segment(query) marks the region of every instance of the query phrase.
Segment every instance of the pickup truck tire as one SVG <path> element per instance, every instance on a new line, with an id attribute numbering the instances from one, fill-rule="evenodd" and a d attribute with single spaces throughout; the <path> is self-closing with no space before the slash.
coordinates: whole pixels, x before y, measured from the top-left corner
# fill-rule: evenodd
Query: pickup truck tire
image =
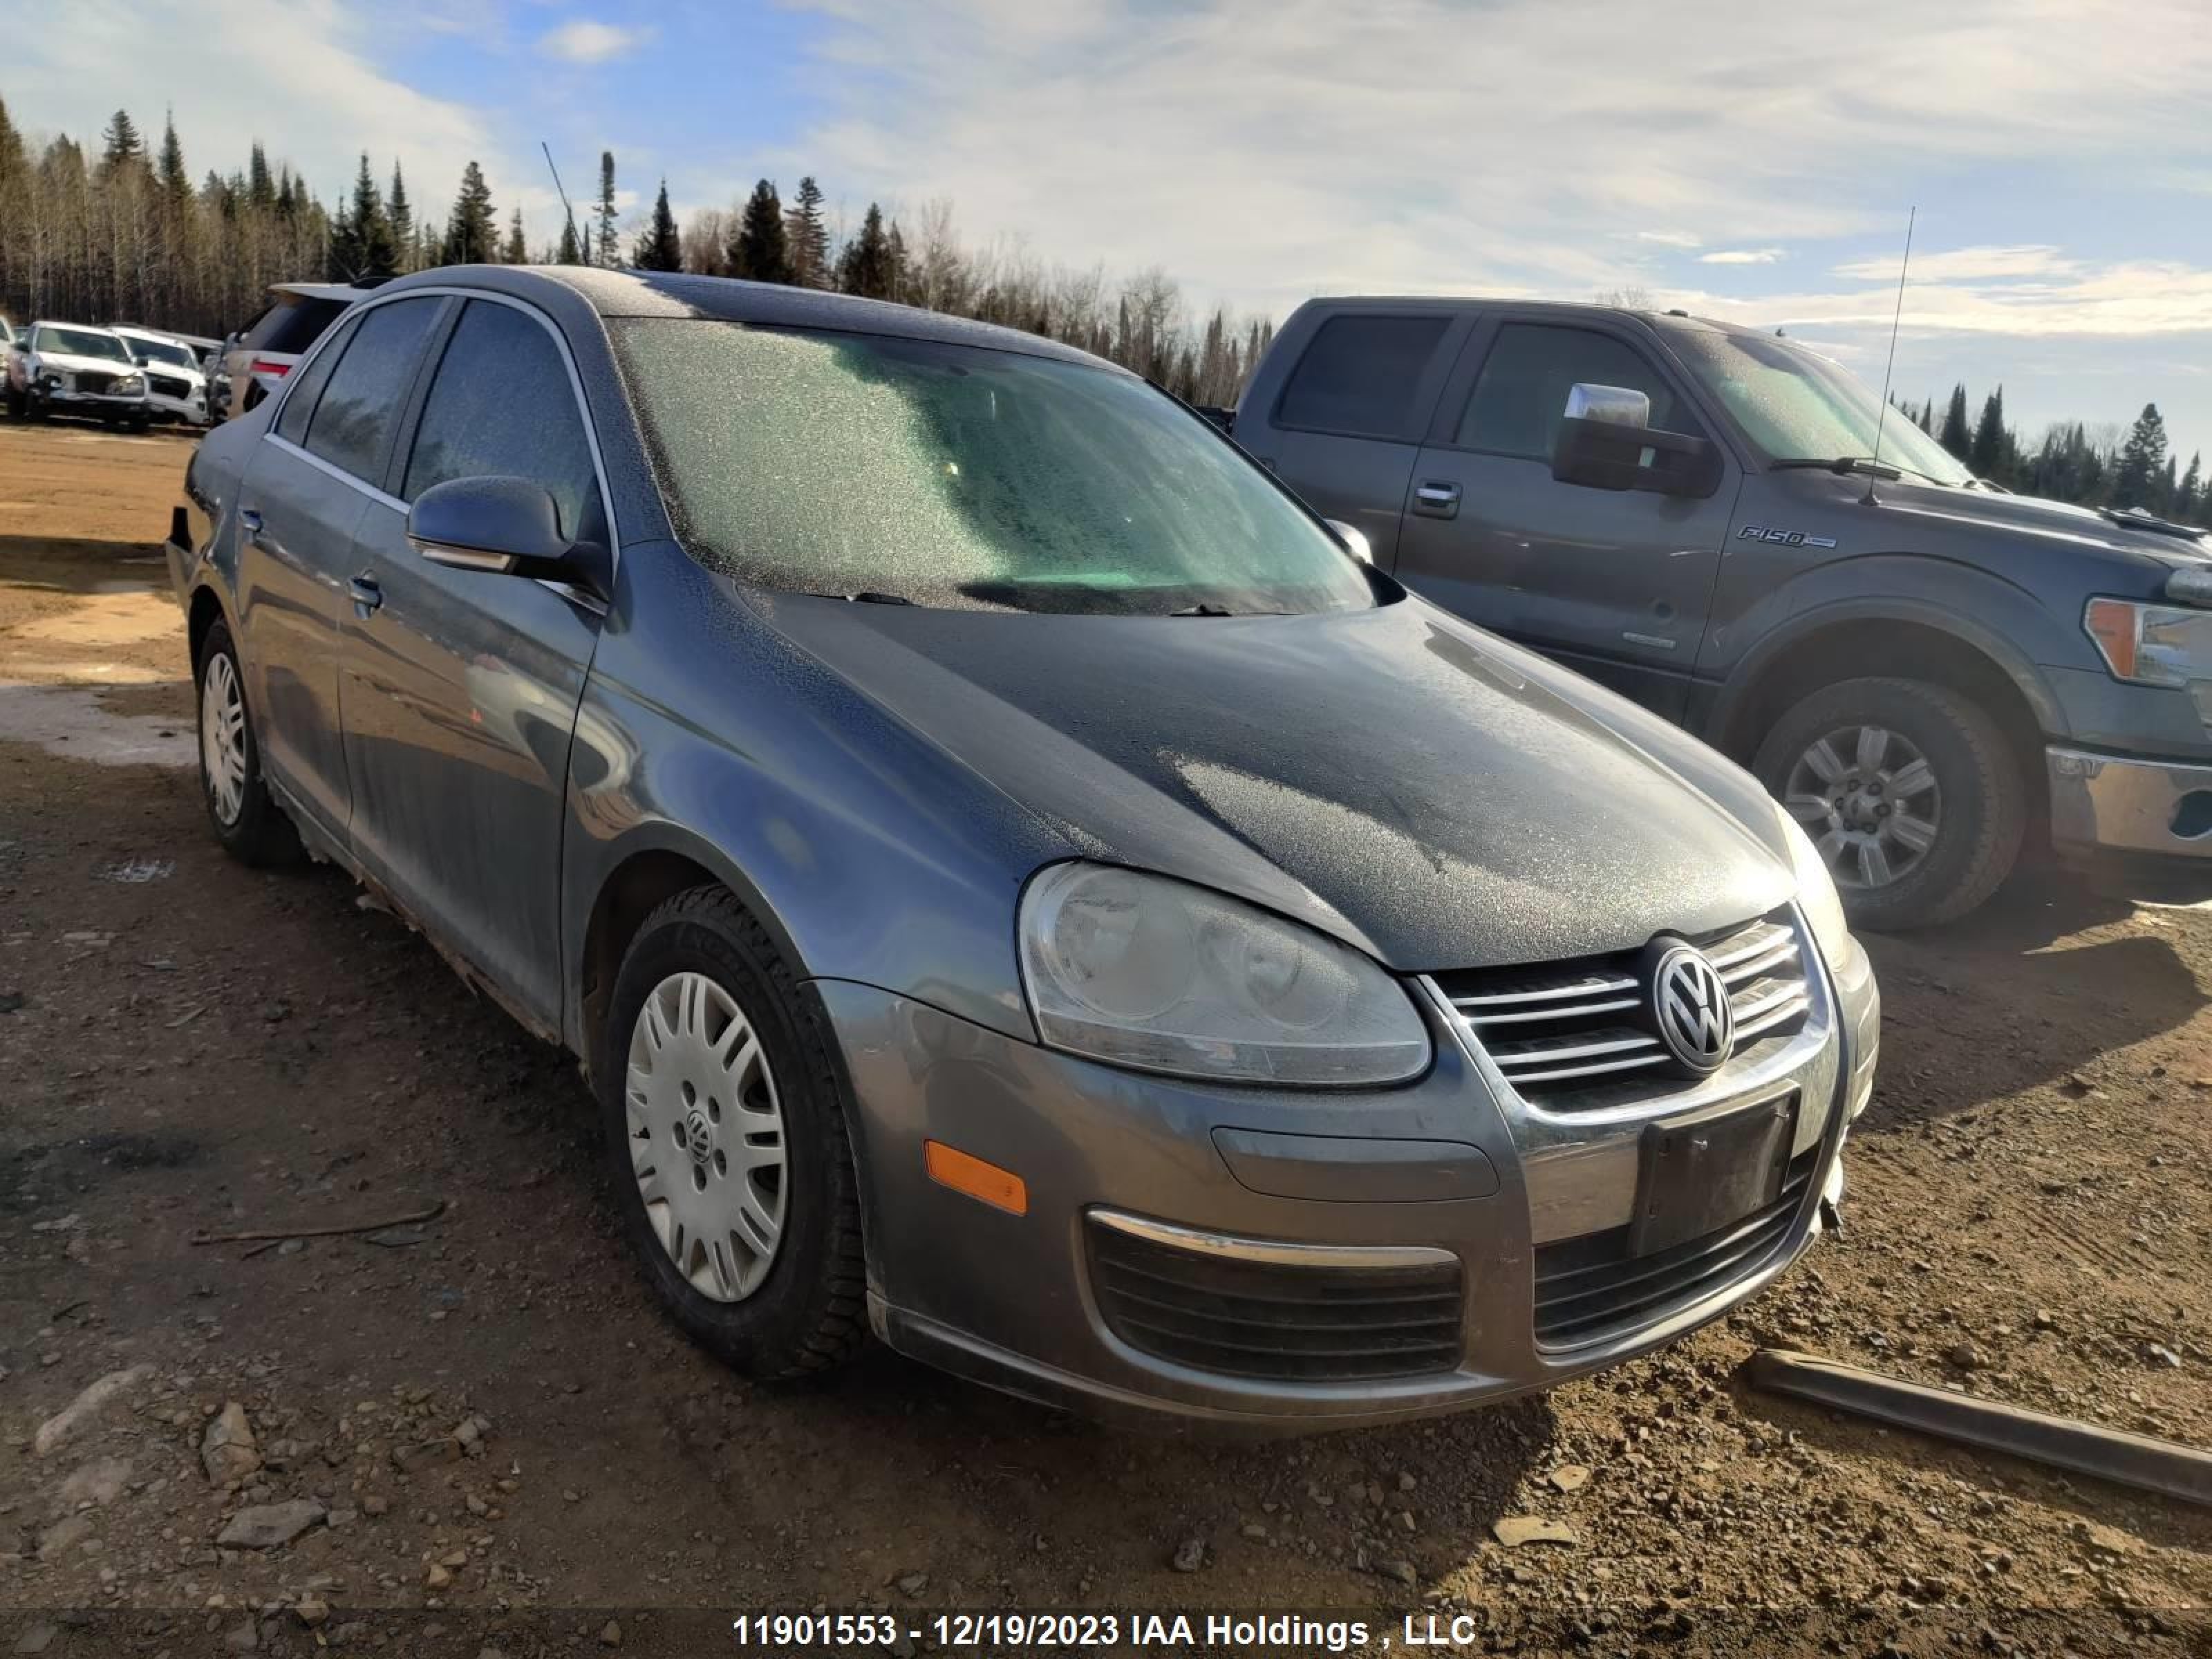
<path id="1" fill-rule="evenodd" d="M 11 386 L 7 388 L 5 395 L 6 410 L 9 418 L 21 422 L 28 417 L 26 395 L 20 390 Z"/>
<path id="2" fill-rule="evenodd" d="M 851 1357 L 866 1338 L 866 1274 L 857 1181 L 829 1039 L 792 969 L 763 928 L 725 889 L 701 886 L 671 897 L 648 915 L 629 947 L 617 977 L 594 1068 L 614 1198 L 639 1263 L 657 1297 L 692 1340 L 738 1370 L 762 1381 L 792 1380 L 826 1370 Z"/>
<path id="3" fill-rule="evenodd" d="M 1839 682 L 1816 690 L 1787 710 L 1766 733 L 1753 757 L 1753 770 L 1824 852 L 1851 924 L 1873 931 L 1904 930 L 1954 921 L 1982 903 L 2012 870 L 2027 817 L 2027 792 L 2016 757 L 1994 720 L 1965 694 L 1942 684 L 1913 679 L 1869 678 Z"/>
<path id="4" fill-rule="evenodd" d="M 203 639 L 197 668 L 196 723 L 203 798 L 217 841 L 230 855 L 250 866 L 263 867 L 293 863 L 303 851 L 295 828 L 270 793 L 263 776 L 251 709 L 246 703 L 243 673 L 226 622 L 216 621 Z"/>

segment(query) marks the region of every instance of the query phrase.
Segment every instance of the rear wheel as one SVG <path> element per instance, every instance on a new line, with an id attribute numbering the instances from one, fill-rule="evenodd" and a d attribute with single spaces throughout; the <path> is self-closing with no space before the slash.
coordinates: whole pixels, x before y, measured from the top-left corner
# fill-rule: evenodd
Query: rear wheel
<path id="1" fill-rule="evenodd" d="M 763 1381 L 796 1377 L 830 1368 L 852 1353 L 865 1338 L 865 1271 L 855 1176 L 836 1078 L 823 1035 L 790 969 L 761 927 L 722 889 L 701 887 L 667 901 L 648 917 L 624 956 L 595 1066 L 612 1182 L 626 1231 L 654 1293 L 690 1336 L 733 1367 Z"/>
<path id="2" fill-rule="evenodd" d="M 2012 870 L 2022 839 L 2027 794 L 2017 759 L 1994 720 L 1963 693 L 1929 682 L 1886 678 L 1843 681 L 1811 694 L 1785 713 L 1759 746 L 1753 769 L 1810 837 L 1827 864 L 1853 925 L 1877 931 L 1911 928 L 1953 920 L 1979 905 Z"/>
<path id="3" fill-rule="evenodd" d="M 295 830 L 270 793 L 261 774 L 258 745 L 235 648 L 224 621 L 213 623 L 202 646 L 198 668 L 198 727 L 204 800 L 218 840 L 229 854 L 252 866 L 288 862 L 301 850 Z"/>

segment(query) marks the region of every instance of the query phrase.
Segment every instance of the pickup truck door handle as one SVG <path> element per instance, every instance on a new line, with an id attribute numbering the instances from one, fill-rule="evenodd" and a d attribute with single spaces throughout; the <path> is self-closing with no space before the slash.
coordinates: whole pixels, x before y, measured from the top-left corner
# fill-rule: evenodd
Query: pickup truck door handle
<path id="1" fill-rule="evenodd" d="M 1442 519 L 1451 519 L 1456 516 L 1462 493 L 1461 486 L 1453 483 L 1431 480 L 1420 483 L 1414 491 L 1412 510 L 1418 514 Z"/>
<path id="2" fill-rule="evenodd" d="M 357 619 L 366 621 L 384 603 L 380 587 L 372 576 L 365 573 L 349 580 L 349 591 Z"/>
<path id="3" fill-rule="evenodd" d="M 249 508 L 241 508 L 240 514 L 240 521 L 249 540 L 257 542 L 263 526 L 263 517 L 258 511 Z"/>

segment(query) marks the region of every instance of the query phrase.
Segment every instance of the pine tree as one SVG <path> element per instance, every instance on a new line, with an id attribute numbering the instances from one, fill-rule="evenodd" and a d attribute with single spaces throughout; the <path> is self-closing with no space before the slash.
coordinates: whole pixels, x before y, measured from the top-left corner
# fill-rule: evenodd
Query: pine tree
<path id="1" fill-rule="evenodd" d="M 386 216 L 389 222 L 399 271 L 405 272 L 419 268 L 420 259 L 418 229 L 406 194 L 400 164 L 395 160 L 386 204 Z"/>
<path id="2" fill-rule="evenodd" d="M 251 144 L 249 164 L 244 193 L 248 205 L 253 208 L 265 210 L 274 207 L 276 193 L 274 179 L 270 172 L 263 144 L 257 138 Z"/>
<path id="3" fill-rule="evenodd" d="M 681 242 L 678 227 L 670 205 L 665 178 L 661 182 L 647 228 L 638 236 L 633 252 L 633 264 L 636 269 L 659 271 L 678 271 L 683 266 Z"/>
<path id="4" fill-rule="evenodd" d="M 343 281 L 390 277 L 398 270 L 397 246 L 380 193 L 373 178 L 367 153 L 362 153 L 347 218 L 350 234 L 341 261 L 341 247 L 335 231 L 331 245 L 331 266 L 343 269 Z"/>
<path id="5" fill-rule="evenodd" d="M 103 152 L 100 166 L 103 171 L 112 173 L 117 168 L 144 158 L 143 141 L 126 110 L 118 108 L 102 131 Z"/>
<path id="6" fill-rule="evenodd" d="M 325 245 L 325 280 L 349 284 L 357 273 L 362 255 L 360 239 L 355 228 L 347 206 L 342 200 L 331 217 Z"/>
<path id="7" fill-rule="evenodd" d="M 2147 404 L 2124 445 L 2113 475 L 2112 504 L 2118 507 L 2151 507 L 2157 482 L 2166 462 L 2166 441 L 2163 421 L 2154 404 Z"/>
<path id="8" fill-rule="evenodd" d="M 1999 480 L 2009 471 L 2007 453 L 2008 434 L 2004 423 L 2002 386 L 1987 397 L 1972 439 L 1968 462 L 1976 475 L 1984 479 Z"/>
<path id="9" fill-rule="evenodd" d="M 166 120 L 158 166 L 158 179 L 163 198 L 172 211 L 182 212 L 188 208 L 191 193 L 191 187 L 172 116 Z"/>
<path id="10" fill-rule="evenodd" d="M 512 265 L 524 264 L 530 262 L 520 208 L 517 206 L 512 212 L 507 238 L 501 252 L 501 262 Z"/>
<path id="11" fill-rule="evenodd" d="M 896 272 L 879 206 L 870 203 L 860 234 L 845 246 L 838 264 L 837 287 L 844 293 L 871 298 L 888 299 L 894 291 Z"/>
<path id="12" fill-rule="evenodd" d="M 793 283 L 802 287 L 827 288 L 833 285 L 828 229 L 823 213 L 824 195 L 811 175 L 801 178 L 793 205 L 785 212 L 785 228 Z"/>
<path id="13" fill-rule="evenodd" d="M 2197 524 L 2212 516 L 2212 501 L 2209 501 L 2202 473 L 2201 453 L 2194 453 L 2175 490 L 2170 515 L 2183 523 Z"/>
<path id="14" fill-rule="evenodd" d="M 442 263 L 453 264 L 491 263 L 495 258 L 497 233 L 490 195 L 478 163 L 472 160 L 465 165 L 459 190 L 451 214 L 442 250 Z"/>
<path id="15" fill-rule="evenodd" d="M 564 219 L 555 262 L 565 265 L 586 264 L 573 217 Z"/>
<path id="16" fill-rule="evenodd" d="M 596 264 L 613 268 L 619 264 L 616 228 L 616 181 L 615 161 L 611 151 L 602 151 L 599 190 L 596 210 L 597 226 Z"/>
<path id="17" fill-rule="evenodd" d="M 1947 451 L 1963 463 L 1968 459 L 1972 449 L 1972 433 L 1968 423 L 1967 402 L 1963 385 L 1954 386 L 1948 408 L 1942 423 L 1939 441 Z"/>
<path id="18" fill-rule="evenodd" d="M 750 280 L 787 284 L 793 280 L 781 202 L 772 182 L 764 179 L 758 181 L 742 213 L 738 231 L 730 248 L 730 264 L 733 276 Z"/>

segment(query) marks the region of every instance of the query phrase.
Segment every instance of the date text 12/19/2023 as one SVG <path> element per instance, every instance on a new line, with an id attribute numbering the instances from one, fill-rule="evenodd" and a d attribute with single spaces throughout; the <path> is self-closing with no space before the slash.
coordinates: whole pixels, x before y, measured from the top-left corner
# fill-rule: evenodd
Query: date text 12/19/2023
<path id="1" fill-rule="evenodd" d="M 1296 1613 L 1029 1612 L 940 1612 L 919 1620 L 878 1613 L 752 1613 L 732 1620 L 732 1632 L 739 1644 L 788 1651 L 807 1649 L 909 1650 L 926 1638 L 939 1650 L 1036 1648 L 1041 1650 L 1132 1647 L 1140 1650 L 1354 1652 L 1368 1649 L 1447 1650 L 1481 1646 L 1480 1621 L 1424 1613 L 1406 1614 L 1395 1631 L 1368 1619 Z"/>

